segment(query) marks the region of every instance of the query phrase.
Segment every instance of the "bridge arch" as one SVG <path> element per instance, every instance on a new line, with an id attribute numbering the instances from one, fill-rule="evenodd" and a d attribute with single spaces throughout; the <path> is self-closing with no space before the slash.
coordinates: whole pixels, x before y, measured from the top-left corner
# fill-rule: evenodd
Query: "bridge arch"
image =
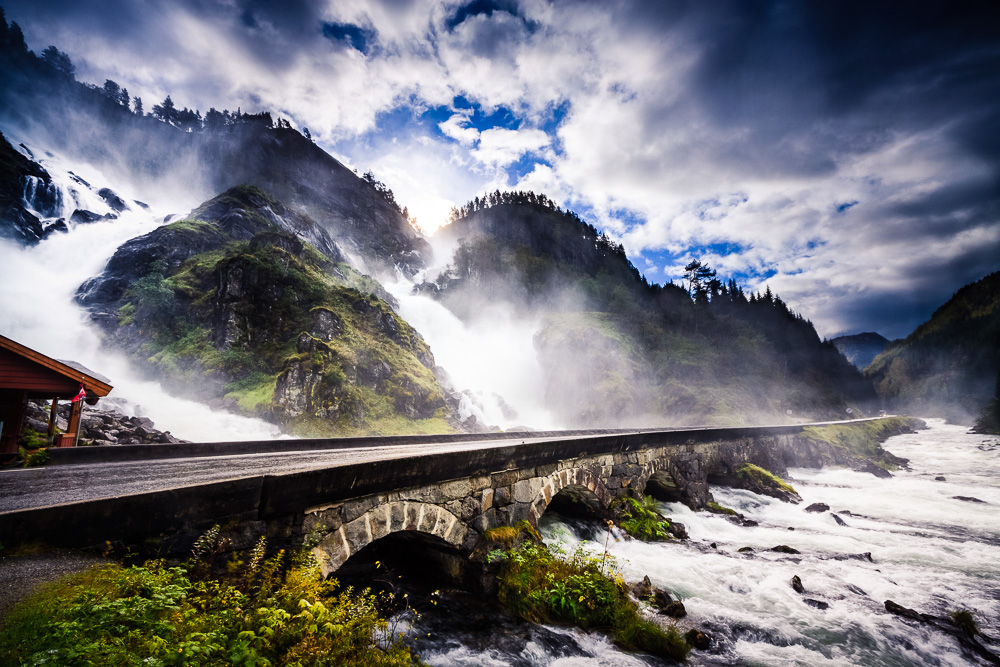
<path id="1" fill-rule="evenodd" d="M 532 525 L 537 527 L 539 519 L 557 494 L 564 489 L 575 486 L 584 488 L 593 493 L 606 510 L 614 496 L 599 475 L 600 471 L 590 467 L 578 467 L 558 470 L 545 477 L 540 479 L 540 487 L 532 500 L 528 510 L 528 519 Z"/>
<path id="2" fill-rule="evenodd" d="M 440 540 L 457 549 L 461 548 L 469 529 L 455 514 L 436 504 L 410 501 L 393 501 L 382 504 L 367 511 L 357 518 L 328 533 L 312 550 L 319 563 L 324 577 L 334 572 L 352 556 L 373 542 L 394 533 L 409 531 L 424 533 Z"/>

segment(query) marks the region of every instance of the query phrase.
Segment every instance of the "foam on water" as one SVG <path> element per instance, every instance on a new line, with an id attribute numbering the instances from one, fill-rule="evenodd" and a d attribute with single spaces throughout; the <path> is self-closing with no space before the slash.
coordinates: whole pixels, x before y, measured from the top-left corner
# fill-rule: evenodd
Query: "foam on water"
<path id="1" fill-rule="evenodd" d="M 985 634 L 998 637 L 1000 630 L 1000 448 L 982 444 L 997 440 L 968 434 L 965 429 L 931 421 L 929 430 L 890 439 L 884 446 L 895 454 L 910 458 L 912 471 L 898 471 L 888 480 L 843 469 L 791 470 L 790 479 L 805 501 L 795 506 L 745 491 L 712 487 L 716 500 L 761 523 L 756 527 L 740 527 L 716 515 L 693 512 L 681 504 L 663 505 L 664 513 L 685 524 L 691 537 L 690 543 L 614 542 L 609 551 L 622 561 L 625 580 L 637 581 L 647 574 L 655 585 L 670 590 L 683 601 L 689 614 L 680 625 L 702 627 L 725 641 L 721 653 L 692 654 L 692 664 L 808 665 L 976 665 L 949 635 L 886 613 L 883 602 L 889 599 L 924 613 L 943 616 L 960 609 L 972 610 Z M 582 540 L 561 520 L 543 517 L 543 532 L 549 540 L 562 540 L 571 550 Z M 840 514 L 847 526 L 839 526 L 829 513 L 806 513 L 803 508 L 813 502 L 827 502 L 832 511 L 849 510 L 852 515 Z M 782 543 L 799 550 L 802 555 L 786 555 L 767 550 Z M 806 591 L 798 595 L 788 583 L 794 574 L 800 576 Z M 952 499 L 955 494 L 979 498 L 983 504 Z M 806 598 L 827 603 L 826 611 L 807 604 Z M 600 552 L 604 543 L 586 542 L 586 547 Z M 756 550 L 750 555 L 736 551 L 746 545 Z M 868 552 L 874 563 L 858 555 Z M 943 474 L 947 482 L 933 481 Z"/>

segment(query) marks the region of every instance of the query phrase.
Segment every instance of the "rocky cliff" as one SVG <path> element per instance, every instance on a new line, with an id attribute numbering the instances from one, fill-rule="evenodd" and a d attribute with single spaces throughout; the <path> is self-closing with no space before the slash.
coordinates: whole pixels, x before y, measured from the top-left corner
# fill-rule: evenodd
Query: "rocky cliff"
<path id="1" fill-rule="evenodd" d="M 380 285 L 347 265 L 330 235 L 311 219 L 251 185 L 231 189 L 195 209 L 189 216 L 125 243 L 109 261 L 104 273 L 81 286 L 77 297 L 105 333 L 109 344 L 125 349 L 138 364 L 175 391 L 231 409 L 270 419 L 301 435 L 447 431 L 445 397 L 433 374 L 434 359 L 421 337 L 393 311 Z"/>

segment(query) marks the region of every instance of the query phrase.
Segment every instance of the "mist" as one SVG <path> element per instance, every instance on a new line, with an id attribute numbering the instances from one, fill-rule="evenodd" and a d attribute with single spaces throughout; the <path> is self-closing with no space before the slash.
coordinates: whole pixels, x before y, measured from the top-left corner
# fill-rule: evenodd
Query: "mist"
<path id="1" fill-rule="evenodd" d="M 158 383 L 139 376 L 122 353 L 104 347 L 95 328 L 90 325 L 88 315 L 73 299 L 79 284 L 102 271 L 108 259 L 123 242 L 159 227 L 166 211 L 152 207 L 145 209 L 135 203 L 129 186 L 122 186 L 94 166 L 66 159 L 25 141 L 37 161 L 47 170 L 61 194 L 62 211 L 44 217 L 69 219 L 76 207 L 100 214 L 112 213 L 106 202 L 95 193 L 101 187 L 109 187 L 130 205 L 115 220 L 70 225 L 70 233 L 55 233 L 34 247 L 22 247 L 0 238 L 0 258 L 8 276 L 18 276 L 0 289 L 0 333 L 47 356 L 76 361 L 95 372 L 108 377 L 115 388 L 109 396 L 121 400 L 134 415 L 152 418 L 157 427 L 183 439 L 198 441 L 245 440 L 278 436 L 278 427 L 260 420 L 214 411 L 207 406 L 168 394 Z M 70 171 L 89 184 L 89 188 L 72 178 Z M 8 136 L 13 146 L 21 142 L 21 137 Z M 142 190 L 142 198 L 149 198 L 149 190 Z"/>

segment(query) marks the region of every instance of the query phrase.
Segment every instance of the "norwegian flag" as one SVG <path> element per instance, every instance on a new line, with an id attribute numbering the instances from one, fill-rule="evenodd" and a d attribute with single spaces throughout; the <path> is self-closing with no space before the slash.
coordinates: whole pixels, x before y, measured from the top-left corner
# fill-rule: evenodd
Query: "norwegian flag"
<path id="1" fill-rule="evenodd" d="M 86 398 L 87 395 L 83 384 L 81 382 L 79 391 L 75 397 L 72 400 L 73 403 L 80 401 Z"/>

